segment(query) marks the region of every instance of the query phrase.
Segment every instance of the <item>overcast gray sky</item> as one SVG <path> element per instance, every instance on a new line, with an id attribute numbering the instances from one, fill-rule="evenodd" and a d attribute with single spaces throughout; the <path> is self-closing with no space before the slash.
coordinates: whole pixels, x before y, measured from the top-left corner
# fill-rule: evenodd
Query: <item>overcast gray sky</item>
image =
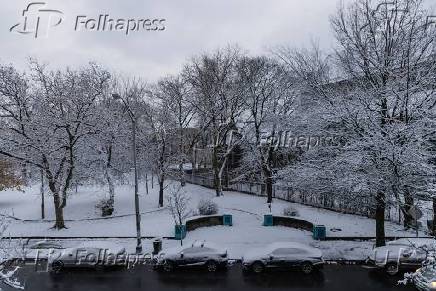
<path id="1" fill-rule="evenodd" d="M 336 11 L 338 0 L 173 0 L 36 0 L 47 4 L 46 8 L 63 11 L 63 22 L 58 26 L 50 29 L 48 37 L 34 38 L 30 35 L 12 33 L 8 30 L 15 24 L 22 22 L 21 13 L 31 1 L 15 0 L 2 0 L 0 15 L 0 63 L 12 63 L 21 68 L 25 68 L 27 57 L 31 56 L 50 63 L 53 67 L 67 65 L 76 66 L 94 60 L 115 71 L 142 77 L 152 81 L 164 75 L 178 72 L 189 57 L 230 43 L 239 45 L 253 54 L 262 53 L 273 47 L 286 44 L 298 47 L 306 46 L 313 40 L 317 40 L 323 48 L 330 48 L 334 42 L 329 25 L 329 16 Z M 127 36 L 121 32 L 73 31 L 77 15 L 84 15 L 90 18 L 97 18 L 101 14 L 109 14 L 111 18 L 117 19 L 164 18 L 166 29 L 158 32 L 137 31 Z M 344 0 L 345 4 L 352 0 Z"/>

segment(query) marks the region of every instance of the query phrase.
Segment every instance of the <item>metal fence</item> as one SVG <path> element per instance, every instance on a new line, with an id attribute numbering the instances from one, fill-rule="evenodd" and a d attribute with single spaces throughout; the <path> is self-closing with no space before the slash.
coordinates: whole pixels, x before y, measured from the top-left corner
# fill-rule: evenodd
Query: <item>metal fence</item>
<path id="1" fill-rule="evenodd" d="M 374 201 L 370 198 L 366 196 L 355 196 L 318 194 L 304 193 L 296 191 L 290 187 L 282 185 L 273 185 L 273 198 L 284 200 L 289 202 L 301 204 L 334 211 L 347 214 L 353 214 L 373 218 L 375 217 L 374 206 Z M 231 191 L 235 191 L 262 197 L 266 197 L 265 185 L 261 183 L 243 181 L 239 181 L 223 185 L 224 190 Z M 214 188 L 214 181 L 213 177 L 202 175 L 198 175 L 186 174 L 186 181 L 193 184 L 204 186 L 210 188 Z M 386 205 L 386 219 L 395 222 L 401 223 L 403 218 L 398 205 Z"/>

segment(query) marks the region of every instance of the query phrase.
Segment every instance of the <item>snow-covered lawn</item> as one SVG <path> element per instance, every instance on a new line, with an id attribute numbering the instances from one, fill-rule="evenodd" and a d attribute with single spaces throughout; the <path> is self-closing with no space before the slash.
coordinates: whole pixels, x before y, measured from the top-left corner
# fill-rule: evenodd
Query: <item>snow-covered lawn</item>
<path id="1" fill-rule="evenodd" d="M 31 221 L 12 221 L 9 230 L 11 236 L 81 236 L 85 237 L 102 236 L 135 236 L 135 218 L 133 214 L 133 186 L 126 185 L 117 187 L 115 204 L 116 210 L 113 218 L 106 219 L 90 220 L 100 217 L 94 205 L 105 196 L 105 188 L 97 187 L 79 187 L 78 193 L 71 193 L 65 209 L 65 218 L 68 229 L 60 231 L 52 230 L 54 215 L 51 197 L 46 197 L 46 221 L 40 221 L 40 207 L 39 186 L 35 185 L 24 192 L 14 191 L 6 191 L 0 192 L 0 213 L 11 215 L 17 218 Z M 263 246 L 274 241 L 295 241 L 308 243 L 324 250 L 329 258 L 365 258 L 367 253 L 372 249 L 372 242 L 316 242 L 312 240 L 310 232 L 283 227 L 262 227 L 263 214 L 270 212 L 264 198 L 233 192 L 225 192 L 224 197 L 216 197 L 213 190 L 194 185 L 187 185 L 185 189 L 191 198 L 191 208 L 195 210 L 200 199 L 213 199 L 219 206 L 220 213 L 233 214 L 233 227 L 220 226 L 198 229 L 188 233 L 186 241 L 205 240 L 216 242 L 228 248 L 231 256 L 239 257 L 247 248 Z M 375 221 L 368 218 L 338 213 L 297 204 L 292 204 L 299 212 L 299 218 L 318 224 L 326 224 L 328 236 L 375 236 Z M 157 209 L 158 195 L 156 186 L 146 195 L 144 185 L 140 186 L 140 201 L 142 216 L 142 235 L 153 237 L 174 236 L 174 224 L 167 208 Z M 386 226 L 386 236 L 414 236 L 414 231 L 405 231 L 401 226 L 387 221 Z M 274 200 L 272 207 L 273 214 L 282 215 L 283 211 L 290 203 L 279 200 Z M 166 240 L 163 246 L 171 246 L 179 242 Z M 144 241 L 145 245 L 151 248 L 151 241 Z M 341 231 L 331 231 L 334 227 Z"/>

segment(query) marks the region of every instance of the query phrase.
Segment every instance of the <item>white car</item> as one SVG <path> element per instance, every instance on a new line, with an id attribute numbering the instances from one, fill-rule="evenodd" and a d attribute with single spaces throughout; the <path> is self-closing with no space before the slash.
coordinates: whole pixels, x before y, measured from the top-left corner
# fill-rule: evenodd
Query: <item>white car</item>
<path id="1" fill-rule="evenodd" d="M 414 271 L 419 268 L 426 259 L 429 251 L 434 248 L 435 241 L 432 239 L 411 240 L 407 239 L 400 239 L 400 240 L 389 242 L 386 246 L 374 248 L 372 255 L 368 258 L 367 263 L 371 266 L 385 270 L 388 275 L 396 275 L 401 270 L 409 270 Z"/>
<path id="2" fill-rule="evenodd" d="M 312 273 L 315 270 L 320 268 L 324 265 L 324 261 L 322 257 L 322 252 L 318 249 L 309 246 L 304 244 L 292 242 L 281 242 L 268 245 L 266 248 L 253 249 L 246 253 L 242 258 L 242 263 L 244 271 L 252 271 L 256 273 L 260 273 L 269 268 L 294 269 L 299 269 L 306 274 Z"/>
<path id="3" fill-rule="evenodd" d="M 158 253 L 157 260 L 154 267 L 158 270 L 162 269 L 168 272 L 179 267 L 183 267 L 204 266 L 210 272 L 215 272 L 218 268 L 227 266 L 228 261 L 227 254 L 227 250 L 219 247 L 211 243 L 206 242 L 196 241 L 194 243 L 179 247 L 164 250 Z"/>
<path id="4" fill-rule="evenodd" d="M 124 262 L 127 254 L 125 248 L 105 241 L 101 242 L 91 241 L 83 243 L 76 247 L 72 248 L 67 248 L 59 252 L 51 254 L 48 259 L 50 270 L 54 272 L 59 272 L 66 268 L 99 268 L 103 267 L 114 266 Z"/>
<path id="5" fill-rule="evenodd" d="M 23 255 L 25 260 L 47 260 L 49 255 L 54 252 L 57 252 L 65 248 L 62 245 L 58 243 L 53 241 L 43 240 L 44 241 L 39 241 L 28 246 L 25 246 Z"/>

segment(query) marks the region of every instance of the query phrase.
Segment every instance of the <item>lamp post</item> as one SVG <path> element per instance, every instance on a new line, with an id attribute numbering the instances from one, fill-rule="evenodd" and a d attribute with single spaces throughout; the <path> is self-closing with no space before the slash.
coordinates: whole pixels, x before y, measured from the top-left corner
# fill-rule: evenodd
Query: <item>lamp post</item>
<path id="1" fill-rule="evenodd" d="M 136 136 L 137 120 L 135 115 L 129 106 L 124 99 L 122 99 L 120 95 L 115 93 L 111 96 L 116 100 L 121 100 L 129 114 L 132 124 L 132 148 L 133 152 L 134 172 L 134 194 L 135 206 L 136 228 L 136 234 L 137 240 L 136 253 L 138 254 L 142 253 L 141 230 L 141 219 L 139 207 L 138 183 L 137 157 L 136 148 Z"/>

